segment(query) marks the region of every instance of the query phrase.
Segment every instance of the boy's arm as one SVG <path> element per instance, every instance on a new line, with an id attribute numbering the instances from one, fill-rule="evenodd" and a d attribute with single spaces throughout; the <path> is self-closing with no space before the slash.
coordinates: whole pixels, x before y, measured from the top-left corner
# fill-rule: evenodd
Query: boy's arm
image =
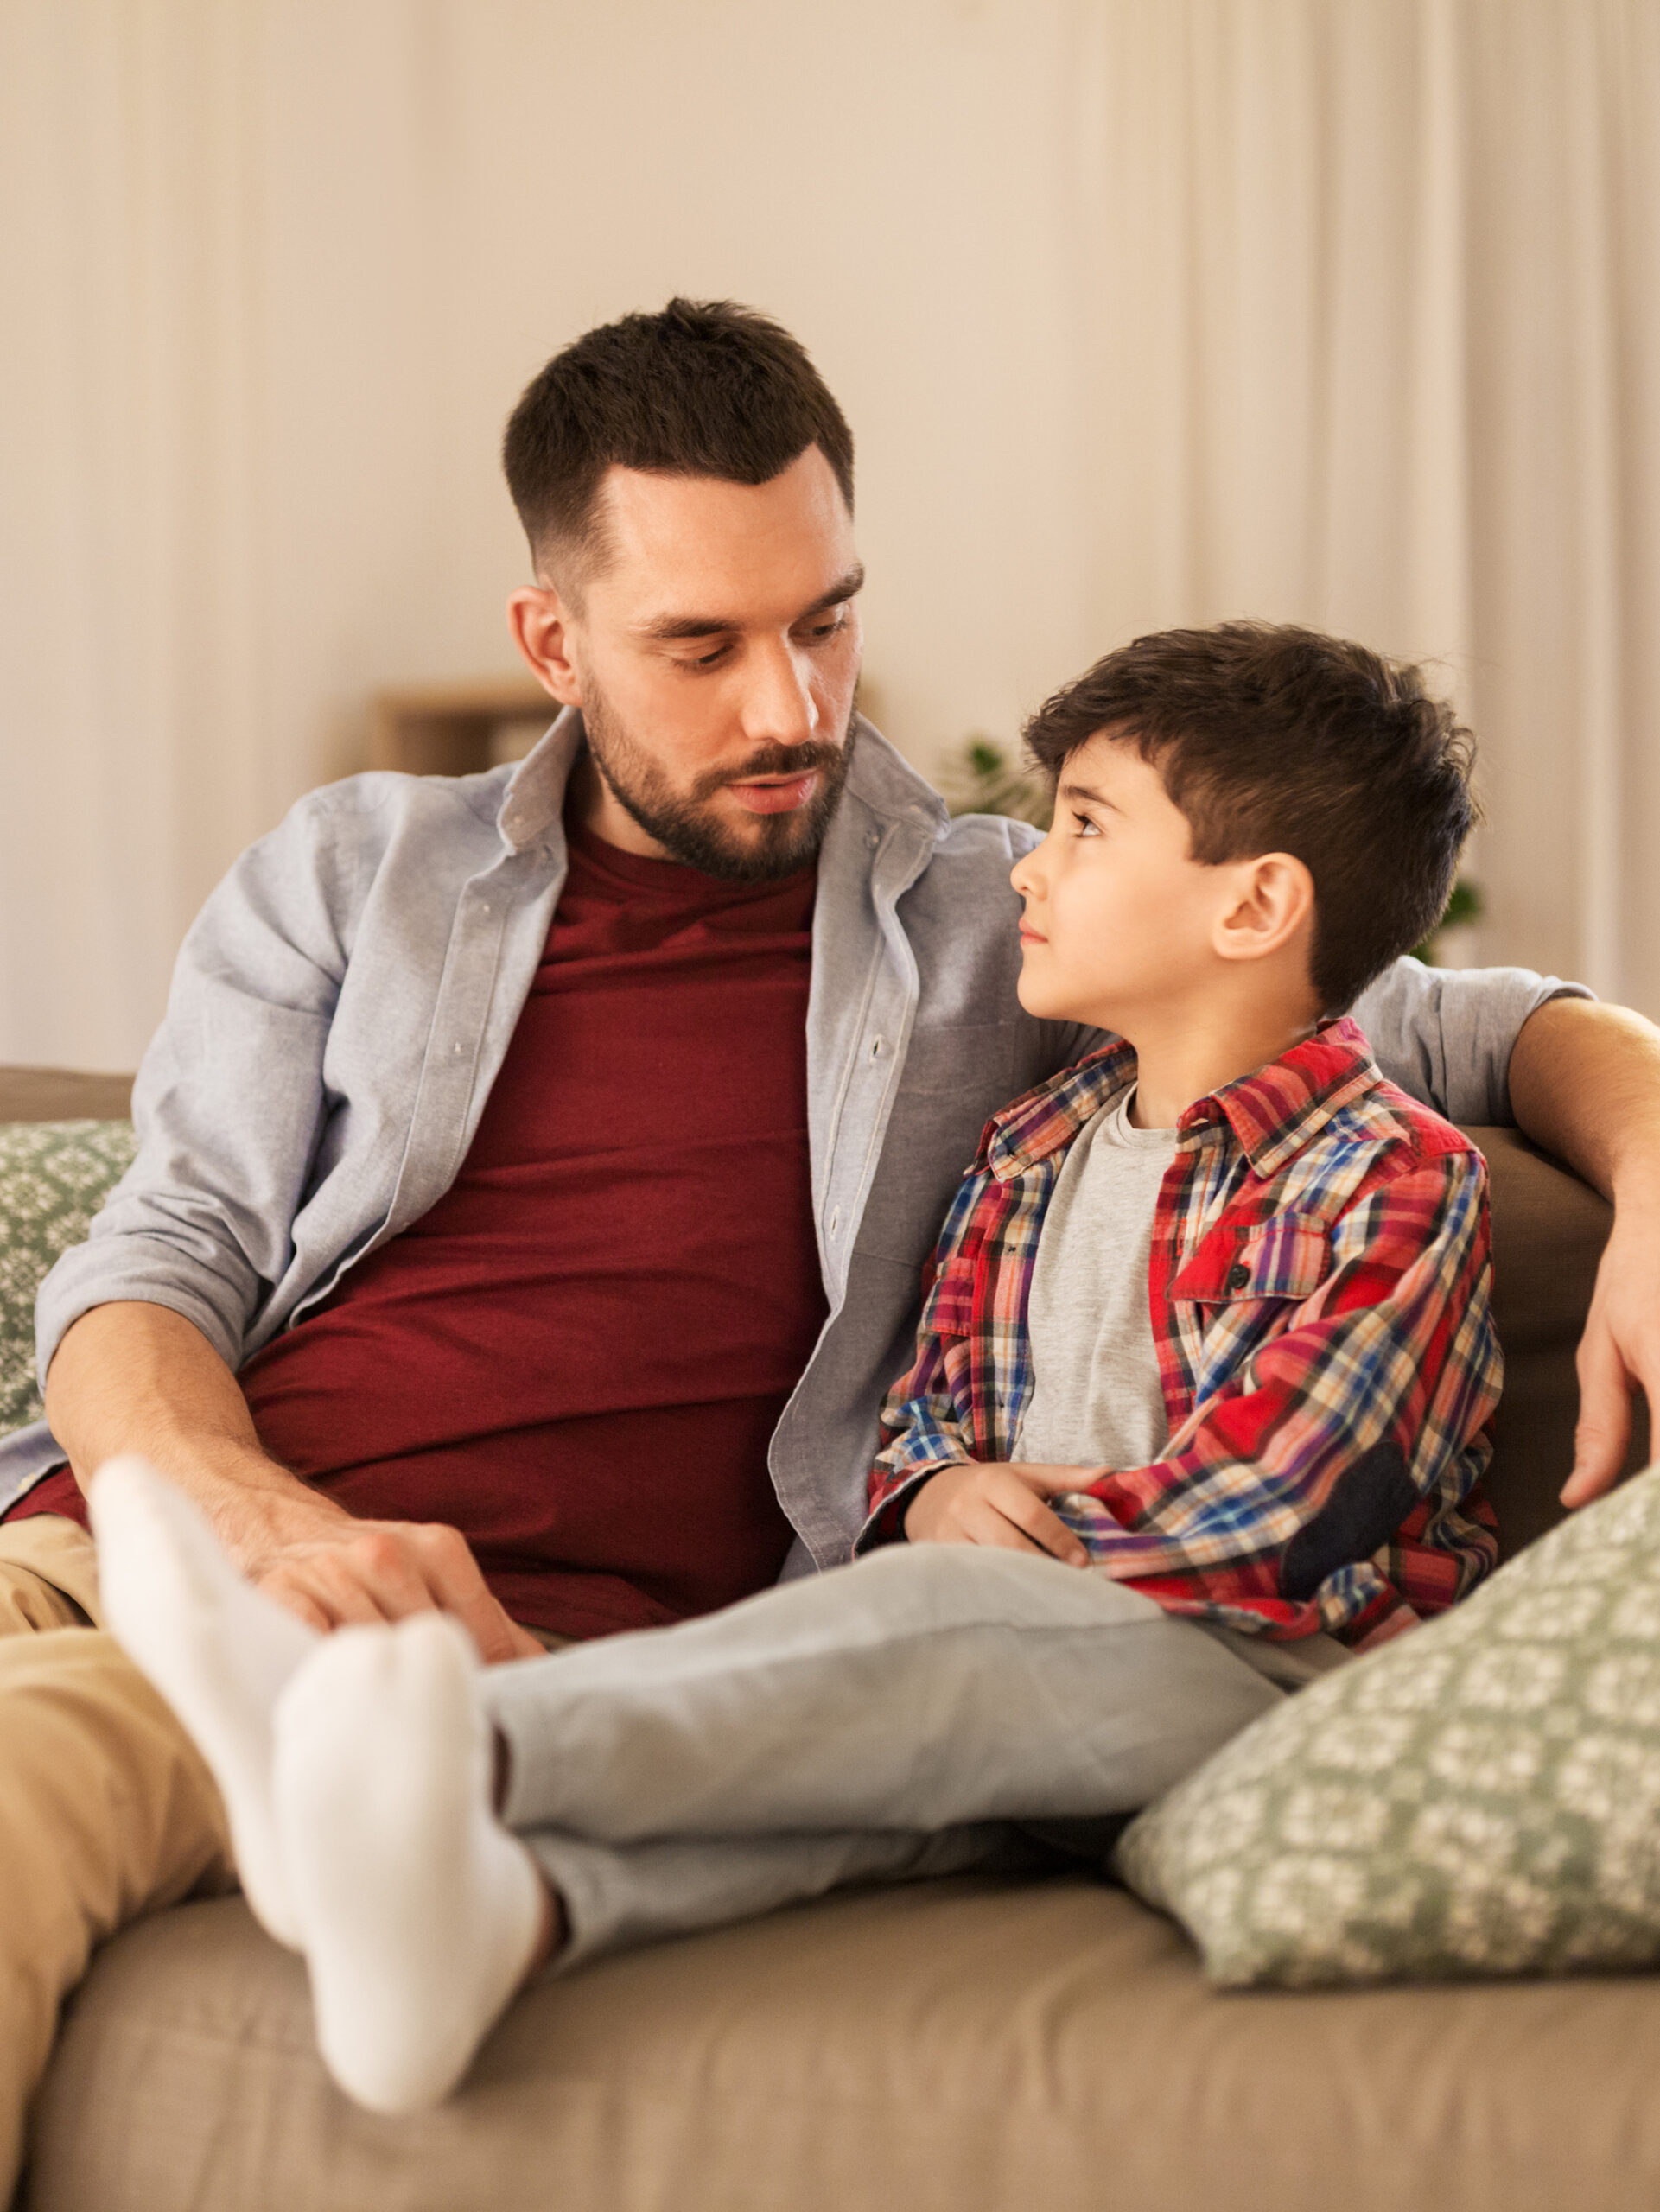
<path id="1" fill-rule="evenodd" d="M 1046 1493 L 1076 1490 L 1094 1469 L 1017 1470 L 997 1463 L 987 1428 L 984 1395 L 995 1388 L 973 1313 L 979 1269 L 963 1246 L 981 1233 L 1000 1196 L 989 1173 L 976 1169 L 964 1177 L 926 1270 L 914 1360 L 887 1393 L 881 1415 L 881 1447 L 869 1477 L 868 1518 L 853 1548 L 857 1554 L 905 1536 L 910 1510 L 926 1487 L 932 1503 L 949 1491 L 964 1524 L 952 1539 L 1046 1552 L 1080 1567 L 1089 1560 L 1083 1543 L 1042 1502 Z M 976 1390 L 983 1400 L 976 1420 Z"/>
<path id="2" fill-rule="evenodd" d="M 1080 1526 L 1097 1564 L 1118 1579 L 1216 1578 L 1235 1599 L 1307 1603 L 1339 1568 L 1362 1568 L 1423 1501 L 1452 1503 L 1461 1478 L 1455 1470 L 1496 1408 L 1502 1365 L 1489 1307 L 1485 1164 L 1473 1150 L 1460 1149 L 1418 1160 L 1357 1198 L 1330 1230 L 1333 1267 L 1284 1329 L 1258 1346 L 1196 1406 L 1157 1463 L 1106 1472 L 1084 1487 L 1097 1506 Z M 1172 1288 L 1202 1293 L 1203 1247 Z M 1375 1599 L 1361 1572 L 1346 1610 L 1358 1616 Z M 1227 1327 L 1225 1308 L 1211 1330 Z"/>

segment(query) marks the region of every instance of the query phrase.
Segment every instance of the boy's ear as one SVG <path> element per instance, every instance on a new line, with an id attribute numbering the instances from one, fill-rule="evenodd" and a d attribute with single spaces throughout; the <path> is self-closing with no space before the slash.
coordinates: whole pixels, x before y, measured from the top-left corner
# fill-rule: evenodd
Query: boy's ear
<path id="1" fill-rule="evenodd" d="M 1224 864 L 1229 883 L 1213 925 L 1213 949 L 1225 960 L 1256 960 L 1275 953 L 1312 928 L 1314 904 L 1313 878 L 1306 864 L 1288 853 L 1270 853 L 1247 861 Z"/>

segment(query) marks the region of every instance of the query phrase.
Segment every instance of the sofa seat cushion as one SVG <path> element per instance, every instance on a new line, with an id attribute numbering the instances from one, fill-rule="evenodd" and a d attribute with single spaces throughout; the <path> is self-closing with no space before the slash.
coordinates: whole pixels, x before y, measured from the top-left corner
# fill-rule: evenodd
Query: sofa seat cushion
<path id="1" fill-rule="evenodd" d="M 361 2113 L 333 2089 L 315 2056 L 303 1967 L 259 1933 L 239 1898 L 181 1907 L 135 1927 L 105 1948 L 73 2004 L 38 2107 L 27 2212 L 1192 2212 L 1194 2207 L 1530 2212 L 1580 2205 L 1615 2212 L 1660 2202 L 1660 2102 L 1651 2092 L 1660 1982 L 1641 1978 L 1301 1995 L 1211 1993 L 1180 1935 L 1121 1891 L 1072 1877 L 1015 1886 L 972 1878 L 843 1896 L 738 1927 L 611 1958 L 527 1993 L 495 2032 L 461 2095 L 431 2114 L 398 2122 Z"/>

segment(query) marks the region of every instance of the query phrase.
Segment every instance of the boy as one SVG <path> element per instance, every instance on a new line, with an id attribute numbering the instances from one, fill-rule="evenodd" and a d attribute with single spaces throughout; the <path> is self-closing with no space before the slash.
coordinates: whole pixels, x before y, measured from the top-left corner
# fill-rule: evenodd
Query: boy
<path id="1" fill-rule="evenodd" d="M 1466 740 L 1410 672 L 1307 632 L 1237 626 L 1138 641 L 1047 704 L 1030 737 L 1059 783 L 1055 829 L 1014 871 L 1027 906 L 1021 996 L 1035 1013 L 1115 1026 L 1124 1039 L 997 1116 L 948 1220 L 927 1287 L 914 1365 L 888 1398 L 860 1560 L 707 1617 L 476 1675 L 461 1630 L 435 1613 L 321 1639 L 238 1579 L 193 1508 L 137 1463 L 105 1469 L 93 1491 L 108 1621 L 196 1736 L 224 1790 L 245 1891 L 264 1925 L 308 1955 L 323 2055 L 343 2088 L 380 2110 L 407 2110 L 448 2093 L 515 1990 L 540 1963 L 749 1913 L 855 1878 L 900 1878 L 988 1862 L 1019 1823 L 1122 1813 L 1148 1801 L 1314 1668 L 1456 1597 L 1491 1561 L 1491 1541 L 1472 1496 L 1499 1372 L 1488 1313 L 1482 1163 L 1458 1134 L 1381 1083 L 1353 1025 L 1322 1020 L 1435 921 L 1470 821 Z"/>
<path id="2" fill-rule="evenodd" d="M 1012 876 L 1026 903 L 1020 997 L 1029 1012 L 1111 1030 L 1122 1039 L 995 1116 L 933 1259 L 915 1367 L 889 1397 L 863 1548 L 891 1538 L 1033 1544 L 1135 1583 L 1168 1608 L 1282 1640 L 1326 1633 L 1359 1649 L 1453 1601 L 1494 1561 L 1490 1513 L 1476 1491 L 1502 1370 L 1489 1313 L 1485 1163 L 1459 1132 L 1382 1080 L 1353 1022 L 1330 1018 L 1441 913 L 1471 821 L 1468 740 L 1415 680 L 1358 648 L 1301 632 L 1237 626 L 1139 639 L 1046 704 L 1027 739 L 1057 784 L 1054 828 Z"/>

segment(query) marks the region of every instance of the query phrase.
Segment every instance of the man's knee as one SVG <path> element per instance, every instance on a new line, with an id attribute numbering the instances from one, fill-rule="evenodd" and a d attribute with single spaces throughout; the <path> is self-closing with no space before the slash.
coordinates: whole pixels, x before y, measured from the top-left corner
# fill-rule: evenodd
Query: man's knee
<path id="1" fill-rule="evenodd" d="M 66 1593 L 28 1567 L 0 1559 L 0 1637 L 40 1634 L 91 1625 L 86 1612 Z"/>
<path id="2" fill-rule="evenodd" d="M 0 1637 L 37 1634 L 90 1625 L 96 1617 L 96 1554 L 92 1538 L 78 1524 L 62 1516 L 43 1515 L 0 1525 Z"/>
<path id="3" fill-rule="evenodd" d="M 228 1840 L 219 1793 L 200 1754 L 167 1705 L 105 1631 L 72 1628 L 0 1641 L 0 1890 L 24 1885 L 73 1894 L 95 1941 L 140 1910 L 181 1898 L 199 1885 L 231 1886 Z"/>

